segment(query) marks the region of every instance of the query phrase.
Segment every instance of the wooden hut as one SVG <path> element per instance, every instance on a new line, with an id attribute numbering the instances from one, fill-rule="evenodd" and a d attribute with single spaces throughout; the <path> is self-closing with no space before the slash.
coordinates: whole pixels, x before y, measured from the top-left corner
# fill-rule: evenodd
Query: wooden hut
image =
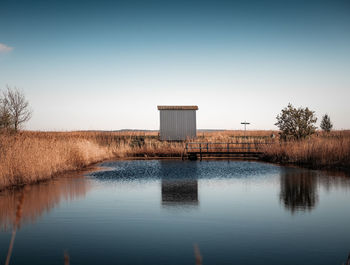
<path id="1" fill-rule="evenodd" d="M 198 110 L 198 106 L 158 106 L 158 110 L 160 111 L 160 140 L 177 141 L 191 139 L 196 137 L 196 111 Z"/>

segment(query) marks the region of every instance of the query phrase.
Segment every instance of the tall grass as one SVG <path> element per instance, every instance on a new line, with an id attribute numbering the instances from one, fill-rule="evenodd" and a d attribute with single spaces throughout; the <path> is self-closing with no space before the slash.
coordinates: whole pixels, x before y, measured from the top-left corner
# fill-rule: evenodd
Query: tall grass
<path id="1" fill-rule="evenodd" d="M 274 162 L 285 163 L 289 163 L 316 168 L 329 168 L 350 169 L 350 132 L 346 132 L 338 133 L 340 132 L 329 135 L 325 135 L 323 134 L 299 141 L 277 142 L 271 145 L 264 146 L 263 151 L 265 159 Z"/>
<path id="2" fill-rule="evenodd" d="M 181 157 L 184 149 L 184 143 L 180 142 L 158 141 L 158 132 L 135 132 L 131 131 L 117 132 L 96 132 L 92 131 L 58 132 L 41 132 L 25 131 L 17 134 L 0 133 L 0 189 L 9 186 L 30 183 L 46 179 L 63 172 L 71 170 L 76 170 L 97 162 L 109 159 L 132 157 Z M 327 167 L 350 167 L 350 131 L 334 132 L 326 135 L 321 134 L 303 141 L 282 143 L 276 138 L 272 139 L 271 134 L 277 135 L 277 131 L 215 131 L 203 132 L 199 131 L 196 142 L 228 142 L 232 143 L 247 142 L 276 142 L 263 149 L 265 159 L 269 161 Z"/>
<path id="3" fill-rule="evenodd" d="M 45 137 L 24 133 L 14 135 L 0 135 L 0 187 L 12 185 L 19 185 L 37 181 L 48 178 L 48 177 L 65 171 L 78 169 L 92 163 L 107 159 L 113 156 L 113 149 L 106 146 L 101 146 L 95 142 L 80 138 L 75 139 L 71 137 L 66 138 L 66 139 L 47 134 Z"/>
<path id="4" fill-rule="evenodd" d="M 53 176 L 66 171 L 80 169 L 91 164 L 108 159 L 114 158 L 160 156 L 181 156 L 183 149 L 183 143 L 162 142 L 158 140 L 157 133 L 111 132 L 32 132 L 28 131 L 15 134 L 8 134 L 4 133 L 0 134 L 0 189 L 8 186 L 19 185 L 36 182 Z"/>

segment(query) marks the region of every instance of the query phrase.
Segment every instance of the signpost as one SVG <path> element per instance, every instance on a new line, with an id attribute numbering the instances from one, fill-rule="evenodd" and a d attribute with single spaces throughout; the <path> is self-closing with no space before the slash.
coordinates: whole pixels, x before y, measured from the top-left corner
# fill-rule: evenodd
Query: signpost
<path id="1" fill-rule="evenodd" d="M 250 123 L 245 121 L 240 123 L 244 125 L 244 136 L 246 136 L 246 126 L 249 125 L 250 125 Z"/>

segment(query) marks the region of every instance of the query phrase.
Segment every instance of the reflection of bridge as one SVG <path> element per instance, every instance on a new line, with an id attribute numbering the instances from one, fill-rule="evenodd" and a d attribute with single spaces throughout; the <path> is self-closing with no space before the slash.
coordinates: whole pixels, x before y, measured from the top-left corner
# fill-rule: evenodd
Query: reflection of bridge
<path id="1" fill-rule="evenodd" d="M 262 154 L 262 147 L 270 143 L 253 142 L 231 143 L 223 143 L 195 142 L 191 142 L 186 144 L 185 149 L 183 154 L 183 158 L 187 158 L 191 160 L 196 160 L 199 155 L 201 160 L 203 156 L 212 157 L 220 157 L 225 156 L 236 157 L 259 158 Z"/>

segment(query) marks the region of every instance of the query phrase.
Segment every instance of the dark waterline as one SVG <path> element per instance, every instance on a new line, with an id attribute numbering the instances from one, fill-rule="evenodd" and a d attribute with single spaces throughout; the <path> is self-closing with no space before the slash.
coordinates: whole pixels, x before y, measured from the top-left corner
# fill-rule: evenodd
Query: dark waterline
<path id="1" fill-rule="evenodd" d="M 14 226 L 16 235 L 10 264 L 63 264 L 63 252 L 68 251 L 72 264 L 195 264 L 193 245 L 198 244 L 205 265 L 212 264 L 343 264 L 350 249 L 350 178 L 331 173 L 278 166 L 263 163 L 240 161 L 190 161 L 153 160 L 149 161 L 120 161 L 103 163 L 104 170 L 91 173 L 86 177 L 66 177 L 12 191 L 0 192 L 0 263 L 4 264 Z"/>

